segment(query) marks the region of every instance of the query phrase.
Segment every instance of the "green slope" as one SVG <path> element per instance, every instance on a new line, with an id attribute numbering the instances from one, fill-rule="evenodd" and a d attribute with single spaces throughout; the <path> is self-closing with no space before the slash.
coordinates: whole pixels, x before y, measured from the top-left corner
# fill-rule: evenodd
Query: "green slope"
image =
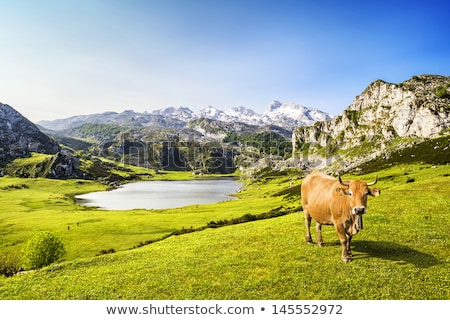
<path id="1" fill-rule="evenodd" d="M 175 236 L 140 248 L 97 257 L 77 259 L 8 278 L 0 278 L 0 299 L 7 299 L 450 299 L 449 267 L 450 199 L 450 165 L 433 167 L 422 164 L 398 165 L 379 172 L 380 181 L 377 187 L 383 191 L 380 197 L 370 199 L 368 213 L 365 217 L 364 228 L 353 240 L 354 261 L 347 264 L 341 262 L 339 241 L 333 227 L 324 227 L 325 248 L 305 244 L 302 212 L 280 217 Z M 250 193 L 257 194 L 265 205 L 276 190 L 284 194 L 280 201 L 297 205 L 299 200 L 288 192 L 290 183 L 286 176 L 264 178 L 259 183 L 249 187 L 242 197 L 250 197 Z M 245 201 L 238 202 L 241 212 L 245 211 Z M 372 175 L 359 177 L 370 181 Z"/>

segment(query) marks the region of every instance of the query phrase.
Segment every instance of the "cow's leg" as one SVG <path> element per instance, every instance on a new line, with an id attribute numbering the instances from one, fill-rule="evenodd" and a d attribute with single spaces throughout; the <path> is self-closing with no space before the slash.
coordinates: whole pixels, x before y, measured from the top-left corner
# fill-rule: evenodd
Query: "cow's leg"
<path id="1" fill-rule="evenodd" d="M 318 222 L 316 222 L 317 239 L 317 243 L 321 248 L 323 245 L 322 233 L 321 229 L 322 225 Z"/>
<path id="2" fill-rule="evenodd" d="M 308 211 L 307 206 L 304 206 L 304 213 L 306 229 L 306 240 L 308 244 L 312 244 L 312 240 L 310 230 L 311 221 L 311 217 Z"/>
<path id="3" fill-rule="evenodd" d="M 348 254 L 352 260 L 351 244 L 352 237 L 351 235 L 347 235 L 347 250 Z"/>
<path id="4" fill-rule="evenodd" d="M 339 225 L 335 227 L 339 237 L 342 249 L 342 261 L 347 262 L 348 262 L 352 261 L 352 257 L 350 251 L 349 253 L 350 242 L 346 233 L 343 225 Z"/>

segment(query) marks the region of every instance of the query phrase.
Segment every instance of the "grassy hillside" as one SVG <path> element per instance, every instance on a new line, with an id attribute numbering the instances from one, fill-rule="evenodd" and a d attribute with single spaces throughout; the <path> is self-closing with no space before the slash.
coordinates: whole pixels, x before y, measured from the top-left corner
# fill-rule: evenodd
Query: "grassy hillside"
<path id="1" fill-rule="evenodd" d="M 395 165 L 400 165 L 408 163 L 415 163 L 422 162 L 430 164 L 441 165 L 450 163 L 450 137 L 447 135 L 444 136 L 419 142 L 415 142 L 411 139 L 409 142 L 405 143 L 404 139 L 400 139 L 397 142 L 397 147 L 395 147 L 395 142 L 392 142 L 392 147 L 393 151 L 387 152 L 381 156 L 360 166 L 360 170 L 363 172 L 372 172 Z M 398 149 L 398 144 L 403 144 L 402 148 Z M 370 149 L 366 149 L 367 153 Z"/>
<path id="2" fill-rule="evenodd" d="M 18 255 L 24 243 L 37 231 L 50 231 L 59 233 L 63 240 L 67 250 L 65 261 L 97 255 L 102 251 L 113 249 L 117 251 L 129 249 L 166 237 L 172 233 L 204 227 L 211 222 L 219 222 L 241 217 L 247 214 L 258 215 L 273 210 L 291 210 L 291 205 L 283 202 L 284 196 L 260 198 L 260 193 L 275 187 L 268 183 L 257 193 L 252 192 L 253 186 L 240 194 L 241 200 L 201 206 L 196 205 L 166 210 L 140 210 L 106 211 L 80 206 L 74 202 L 73 196 L 94 191 L 104 190 L 109 187 L 98 182 L 72 179 L 62 180 L 40 178 L 30 179 L 3 177 L 0 181 L 0 200 L 2 204 L 0 211 L 0 258 L 4 255 Z M 147 179 L 169 180 L 192 179 L 196 178 L 189 172 L 164 172 Z M 132 174 L 143 174 L 145 169 L 128 166 Z M 289 181 L 282 182 L 278 181 L 276 187 L 280 185 L 289 185 Z"/>
<path id="3" fill-rule="evenodd" d="M 67 254 L 66 261 L 43 269 L 0 279 L 0 299 L 450 299 L 449 269 L 450 197 L 450 165 L 433 166 L 422 164 L 398 165 L 379 172 L 380 180 L 377 186 L 383 191 L 380 197 L 370 199 L 368 212 L 364 219 L 364 228 L 353 240 L 354 261 L 345 265 L 340 259 L 340 246 L 334 227 L 323 227 L 325 248 L 306 244 L 302 212 L 296 212 L 275 218 L 218 228 L 208 228 L 201 231 L 171 237 L 140 248 L 97 257 L 78 258 L 92 253 Z M 21 203 L 17 197 L 16 209 L 23 210 L 17 215 L 1 213 L 2 245 L 5 249 L 5 239 L 15 233 L 21 234 L 34 220 L 41 221 L 41 228 L 59 228 L 69 252 L 101 242 L 98 248 L 121 245 L 129 235 L 131 240 L 136 234 L 141 234 L 123 247 L 131 247 L 136 240 L 148 238 L 152 229 L 158 238 L 163 233 L 184 227 L 204 225 L 208 221 L 240 216 L 246 213 L 260 213 L 280 206 L 294 210 L 299 206 L 298 187 L 301 180 L 284 175 L 276 176 L 268 175 L 247 187 L 240 200 L 173 210 L 151 211 L 108 212 L 83 209 L 59 199 L 49 197 L 51 204 L 45 209 L 38 209 L 43 203 L 27 201 Z M 84 219 L 91 232 L 77 230 L 76 226 L 67 231 L 67 222 L 80 220 Z M 62 201 L 60 208 L 72 208 L 72 212 L 58 211 L 57 201 Z M 374 178 L 374 173 L 357 177 L 368 181 Z M 33 205 L 35 211 L 22 209 Z M 22 192 L 26 190 L 18 189 L 10 192 Z M 72 231 L 80 232 L 74 238 Z M 26 215 L 35 217 L 27 221 Z M 58 215 L 64 217 L 54 221 Z M 10 220 L 16 218 L 20 224 Z M 356 178 L 347 174 L 346 178 Z M 24 182 L 17 180 L 16 185 Z"/>

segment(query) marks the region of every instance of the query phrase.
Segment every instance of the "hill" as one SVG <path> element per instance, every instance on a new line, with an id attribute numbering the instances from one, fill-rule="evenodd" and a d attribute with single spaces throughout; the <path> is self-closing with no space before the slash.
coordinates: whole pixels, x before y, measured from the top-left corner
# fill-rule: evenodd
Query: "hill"
<path id="1" fill-rule="evenodd" d="M 52 139 L 40 131 L 38 127 L 10 106 L 9 105 L 0 103 L 0 166 L 12 160 L 29 156 L 31 152 L 37 152 L 49 154 L 56 153 L 59 149 L 58 144 Z"/>
<path id="2" fill-rule="evenodd" d="M 389 83 L 379 80 L 372 83 L 358 96 L 353 101 L 343 113 L 328 121 L 317 122 L 311 126 L 297 128 L 293 133 L 292 138 L 294 154 L 302 167 L 321 167 L 330 166 L 336 170 L 353 170 L 362 164 L 380 157 L 389 158 L 389 155 L 398 151 L 426 141 L 435 138 L 448 136 L 450 125 L 450 77 L 431 75 L 420 75 L 398 84 Z"/>

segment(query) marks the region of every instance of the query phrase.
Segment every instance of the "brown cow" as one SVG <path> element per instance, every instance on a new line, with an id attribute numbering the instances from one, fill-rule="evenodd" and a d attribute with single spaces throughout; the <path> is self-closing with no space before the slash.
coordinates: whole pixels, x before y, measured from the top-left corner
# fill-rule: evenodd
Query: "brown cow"
<path id="1" fill-rule="evenodd" d="M 378 176 L 374 182 L 368 183 L 358 180 L 346 181 L 342 181 L 340 177 L 337 179 L 315 170 L 305 178 L 301 186 L 301 196 L 306 226 L 306 241 L 311 244 L 312 243 L 310 230 L 311 218 L 316 221 L 317 239 L 318 246 L 323 246 L 321 227 L 323 225 L 334 225 L 339 237 L 342 247 L 342 260 L 349 263 L 352 259 L 350 247 L 351 238 L 362 228 L 362 219 L 361 215 L 366 212 L 367 200 L 367 196 L 378 196 L 381 190 L 375 189 L 369 189 L 368 186 L 374 185 L 377 181 Z"/>

